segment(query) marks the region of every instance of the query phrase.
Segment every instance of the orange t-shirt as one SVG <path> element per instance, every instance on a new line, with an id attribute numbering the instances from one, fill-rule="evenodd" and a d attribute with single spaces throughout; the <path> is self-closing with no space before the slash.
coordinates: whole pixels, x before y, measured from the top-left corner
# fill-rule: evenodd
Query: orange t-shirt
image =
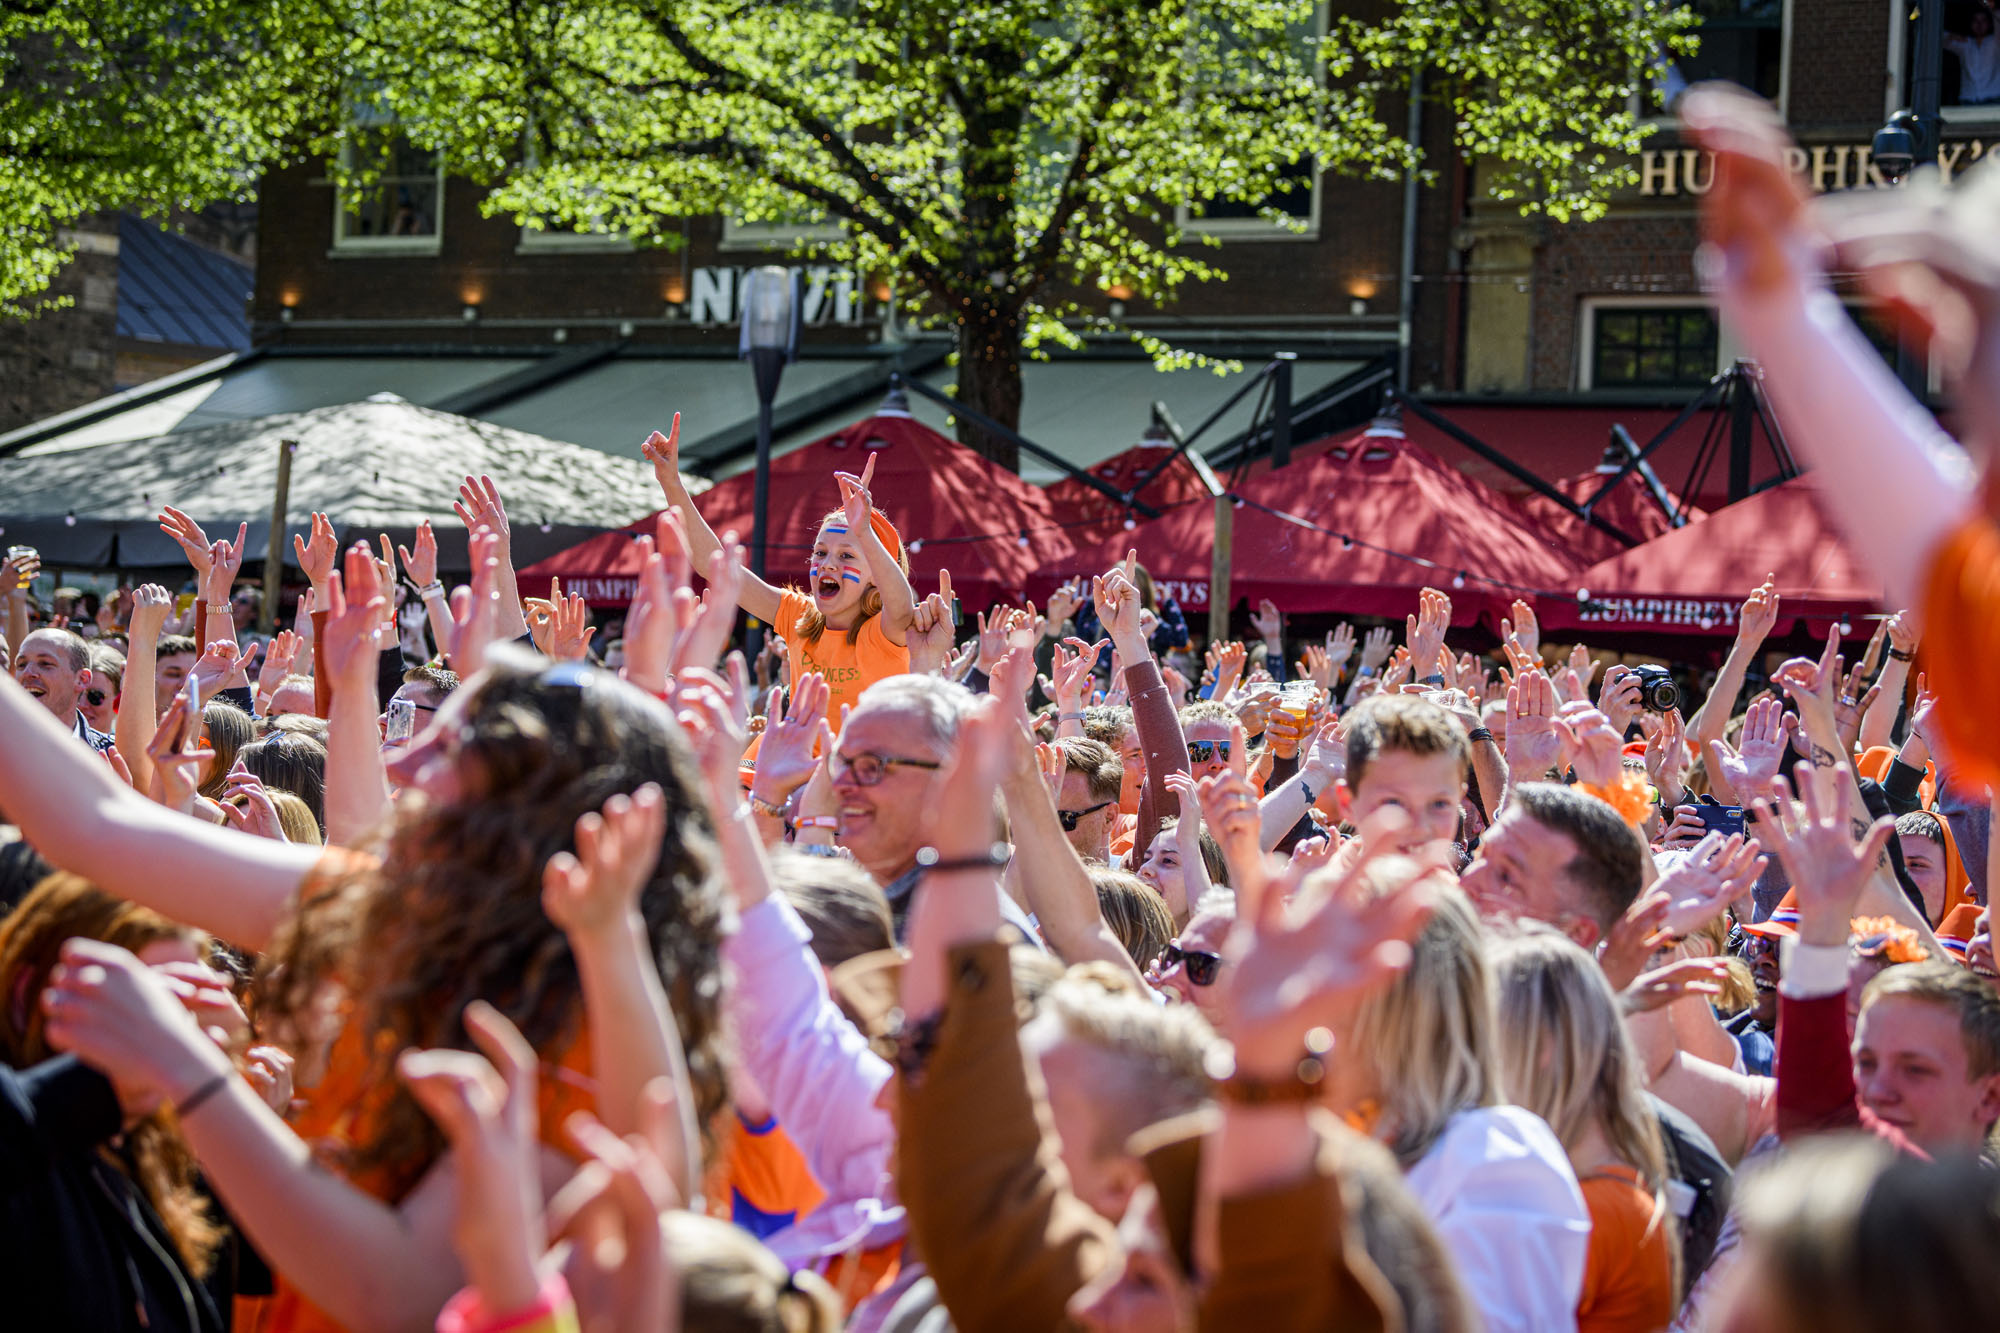
<path id="1" fill-rule="evenodd" d="M 1671 1324 L 1678 1304 L 1673 1281 L 1669 1215 L 1656 1213 L 1655 1197 L 1641 1186 L 1639 1174 L 1630 1167 L 1613 1164 L 1579 1181 L 1591 1222 L 1585 1271 L 1578 1311 L 1578 1333 L 1656 1333 Z"/>
<path id="2" fill-rule="evenodd" d="M 780 609 L 775 622 L 788 647 L 789 678 L 796 683 L 806 672 L 820 672 L 830 690 L 826 719 L 838 732 L 843 705 L 853 706 L 868 686 L 888 676 L 909 673 L 909 648 L 888 641 L 879 615 L 865 619 L 851 644 L 847 632 L 825 628 L 815 643 L 807 643 L 797 628 L 800 620 L 813 606 L 810 597 L 791 589 L 782 593 Z"/>
<path id="3" fill-rule="evenodd" d="M 760 1126 L 752 1126 L 732 1112 L 721 1146 L 720 1161 L 710 1175 L 706 1192 L 710 1215 L 732 1222 L 762 1239 L 797 1222 L 821 1203 L 826 1196 L 798 1150 L 773 1117 Z"/>
<path id="4" fill-rule="evenodd" d="M 288 1120 L 305 1142 L 339 1149 L 364 1141 L 395 1091 L 395 1076 L 374 1079 L 375 1067 L 359 1027 L 350 1021 L 342 1029 L 329 1052 L 326 1070 L 317 1085 L 301 1091 L 301 1103 Z M 578 1033 L 561 1052 L 543 1051 L 538 1106 L 541 1143 L 574 1156 L 563 1129 L 567 1118 L 577 1110 L 595 1110 L 595 1082 L 590 1073 L 590 1043 L 580 1023 Z M 309 1301 L 280 1273 L 274 1271 L 275 1289 L 259 1326 L 260 1333 L 343 1333 L 344 1327 Z M 329 847 L 301 890 L 301 897 L 312 893 L 317 882 L 349 871 L 370 859 Z M 349 1175 L 350 1184 L 376 1197 L 386 1199 L 397 1184 L 393 1171 L 379 1170 Z"/>
<path id="5" fill-rule="evenodd" d="M 1955 774 L 1968 789 L 2000 784 L 2000 692 L 1993 688 L 2000 654 L 2000 526 L 1984 514 L 1973 515 L 1947 539 L 1932 558 L 1920 611 L 1925 633 L 1920 662 L 1939 701 L 1933 716 L 1941 730 Z"/>

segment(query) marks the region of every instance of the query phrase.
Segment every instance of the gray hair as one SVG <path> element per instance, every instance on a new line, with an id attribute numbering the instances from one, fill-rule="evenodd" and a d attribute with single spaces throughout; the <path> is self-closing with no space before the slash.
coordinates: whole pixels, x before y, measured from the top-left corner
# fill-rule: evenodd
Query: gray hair
<path id="1" fill-rule="evenodd" d="M 874 711 L 905 711 L 919 715 L 935 752 L 941 756 L 950 752 L 955 745 L 961 722 L 973 707 L 976 696 L 962 684 L 926 674 L 901 674 L 884 678 L 869 686 L 861 695 L 850 718 Z"/>

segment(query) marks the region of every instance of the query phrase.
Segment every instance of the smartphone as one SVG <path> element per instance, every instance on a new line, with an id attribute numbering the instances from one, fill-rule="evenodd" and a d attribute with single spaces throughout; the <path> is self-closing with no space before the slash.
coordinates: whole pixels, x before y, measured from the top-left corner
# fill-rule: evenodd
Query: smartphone
<path id="1" fill-rule="evenodd" d="M 1745 832 L 1743 807 L 1698 802 L 1690 807 L 1696 818 L 1700 820 L 1708 831 L 1719 833 L 1726 837 Z"/>
<path id="2" fill-rule="evenodd" d="M 392 698 L 389 702 L 385 716 L 384 740 L 389 743 L 401 743 L 410 741 L 414 735 L 416 707 L 413 700 L 402 698 Z"/>

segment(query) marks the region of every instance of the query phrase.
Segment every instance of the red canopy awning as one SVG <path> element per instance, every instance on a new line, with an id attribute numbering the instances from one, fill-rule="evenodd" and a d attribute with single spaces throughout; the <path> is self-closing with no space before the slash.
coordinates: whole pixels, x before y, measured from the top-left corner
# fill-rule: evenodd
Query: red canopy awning
<path id="1" fill-rule="evenodd" d="M 1783 616 L 1775 636 L 1783 637 L 1798 618 L 1824 623 L 1877 610 L 1883 599 L 1882 582 L 1860 563 L 1822 515 L 1816 500 L 1816 480 L 1810 473 L 1775 486 L 1594 565 L 1578 576 L 1578 587 L 1590 594 L 1588 608 L 1573 600 L 1541 604 L 1537 610 L 1545 628 L 1692 634 L 1733 635 L 1743 598 L 1769 574 L 1775 576 Z"/>
<path id="2" fill-rule="evenodd" d="M 1531 521 L 1541 526 L 1556 543 L 1572 550 L 1585 562 L 1611 558 L 1627 548 L 1611 535 L 1581 519 L 1543 495 L 1531 491 L 1516 498 L 1515 504 Z M 1643 543 L 1673 530 L 1667 511 L 1663 510 L 1637 475 L 1628 472 L 1608 495 L 1594 505 L 1593 512 L 1615 527 Z M 1603 487 L 1606 475 L 1595 470 L 1557 480 L 1554 487 L 1580 506 L 1595 496 Z M 1693 522 L 1707 512 L 1698 507 L 1689 510 L 1688 521 Z M 1669 489 L 1667 502 L 1677 508 L 1681 499 Z"/>
<path id="3" fill-rule="evenodd" d="M 871 451 L 877 459 L 871 487 L 878 507 L 895 523 L 909 551 L 913 583 L 921 595 L 935 588 L 939 570 L 949 567 L 956 591 L 968 605 L 982 607 L 996 600 L 1020 598 L 1036 570 L 1073 552 L 1072 540 L 1044 491 L 909 417 L 876 415 L 775 459 L 771 467 L 768 566 L 774 583 L 801 580 L 819 522 L 839 504 L 834 471 L 861 472 Z M 552 574 L 595 606 L 623 606 L 630 601 L 639 569 L 632 538 L 655 527 L 651 516 L 626 529 L 600 536 L 549 557 L 519 572 L 523 592 L 545 596 Z M 754 479 L 748 472 L 724 481 L 695 499 L 703 519 L 719 534 L 732 528 L 747 541 L 752 529 Z"/>
<path id="4" fill-rule="evenodd" d="M 1087 469 L 1092 475 L 1123 491 L 1135 486 L 1141 478 L 1164 463 L 1169 464 L 1147 484 L 1137 499 L 1155 509 L 1163 511 L 1208 496 L 1193 466 L 1183 456 L 1175 457 L 1174 445 L 1143 442 Z M 1047 486 L 1046 493 L 1057 509 L 1069 517 L 1093 523 L 1100 531 L 1122 525 L 1130 511 L 1075 477 L 1066 477 Z"/>
<path id="5" fill-rule="evenodd" d="M 1232 597 L 1271 600 L 1288 613 L 1337 612 L 1362 615 L 1402 615 L 1414 610 L 1417 590 L 1432 585 L 1451 592 L 1457 623 L 1471 623 L 1483 612 L 1498 613 L 1516 596 L 1571 588 L 1580 562 L 1550 543 L 1501 496 L 1416 446 L 1355 431 L 1313 447 L 1286 467 L 1246 478 L 1232 492 L 1244 501 L 1234 513 Z M 1208 605 L 1215 503 L 1205 498 L 1080 548 L 1071 559 L 1051 561 L 1037 591 L 1072 576 L 1102 572 L 1134 546 L 1156 585 L 1191 611 Z"/>

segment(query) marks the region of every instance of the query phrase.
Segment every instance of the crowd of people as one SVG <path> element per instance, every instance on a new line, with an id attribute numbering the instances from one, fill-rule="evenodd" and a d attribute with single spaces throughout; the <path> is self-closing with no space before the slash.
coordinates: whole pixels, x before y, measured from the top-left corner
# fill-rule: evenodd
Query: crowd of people
<path id="1" fill-rule="evenodd" d="M 623 623 L 601 627 L 575 595 L 519 596 L 501 488 L 469 477 L 450 507 L 469 532 L 470 580 L 447 593 L 433 533 L 340 546 L 326 514 L 294 541 L 307 580 L 290 627 L 264 637 L 241 549 L 171 507 L 160 521 L 189 557 L 188 586 L 31 599 L 35 554 L 17 547 L 0 568 L 9 682 L 0 691 L 0 1153 L 13 1321 L 47 1329 L 783 1331 L 1301 1329 L 1605 1333 L 1956 1329 L 2000 1306 L 2000 992 L 1989 917 L 2000 535 L 1983 491 L 1838 309 L 1826 268 L 1862 273 L 1947 352 L 1968 438 L 2000 428 L 2000 256 L 1966 211 L 1997 176 L 1865 208 L 1810 203 L 1768 107 L 1698 88 L 1683 115 L 1718 163 L 1705 208 L 1716 286 L 1847 534 L 1905 609 L 1811 657 L 1773 651 L 1784 600 L 1769 584 L 1747 590 L 1735 642 L 1685 717 L 1630 663 L 1543 642 L 1532 604 L 1515 602 L 1493 653 L 1454 646 L 1450 596 L 1427 589 L 1404 625 L 1297 638 L 1276 606 L 1258 608 L 1254 641 L 1197 644 L 1133 558 L 1047 601 L 959 618 L 950 587 L 913 588 L 894 497 L 839 473 L 797 584 L 761 580 L 682 487 L 675 427 L 644 444 L 668 500 Z M 763 654 L 734 652 L 742 614 L 770 631 Z"/>

